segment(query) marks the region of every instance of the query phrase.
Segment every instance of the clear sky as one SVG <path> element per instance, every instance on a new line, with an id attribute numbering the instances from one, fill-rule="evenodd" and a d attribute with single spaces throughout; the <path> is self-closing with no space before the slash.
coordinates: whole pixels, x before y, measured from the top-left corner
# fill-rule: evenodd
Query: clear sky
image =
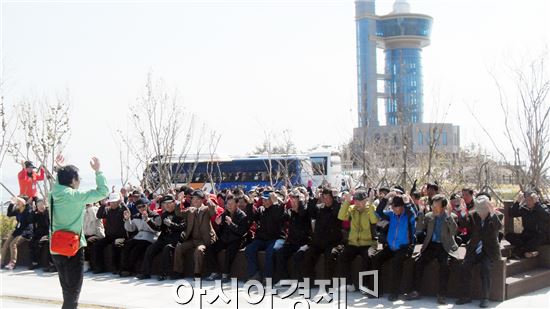
<path id="1" fill-rule="evenodd" d="M 127 109 L 141 92 L 149 70 L 164 80 L 170 90 L 177 89 L 186 108 L 222 135 L 218 152 L 229 154 L 244 154 L 262 142 L 266 130 L 277 133 L 289 128 L 298 147 L 303 150 L 319 144 L 337 145 L 350 138 L 356 119 L 356 70 L 354 0 L 270 0 L 76 1 L 2 1 L 2 53 L 5 103 L 13 107 L 22 97 L 54 95 L 68 89 L 72 99 L 72 134 L 66 153 L 72 163 L 83 166 L 91 154 L 101 157 L 108 179 L 118 179 L 118 149 L 113 139 L 114 129 L 126 126 Z M 423 50 L 425 109 L 424 121 L 441 120 L 448 109 L 446 121 L 461 125 L 462 145 L 481 143 L 492 149 L 468 110 L 468 106 L 476 110 L 495 136 L 501 136 L 503 118 L 498 112 L 497 92 L 488 72 L 492 70 L 500 74 L 506 66 L 540 54 L 549 41 L 550 5 L 548 0 L 505 1 L 501 0 L 411 0 L 411 11 L 431 15 L 434 19 L 431 45 Z M 3 180 L 15 185 L 15 173 L 19 167 L 9 157 L 2 168 Z M 393 0 L 378 0 L 377 15 L 391 12 Z M 82 169 L 91 178 L 88 166 Z"/>

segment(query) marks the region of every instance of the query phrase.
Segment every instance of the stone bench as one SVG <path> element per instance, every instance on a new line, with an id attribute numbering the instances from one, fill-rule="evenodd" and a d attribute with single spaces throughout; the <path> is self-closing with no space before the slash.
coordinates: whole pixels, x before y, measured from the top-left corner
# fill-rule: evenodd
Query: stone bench
<path id="1" fill-rule="evenodd" d="M 492 280 L 492 285 L 490 295 L 491 300 L 496 301 L 503 301 L 505 298 L 505 274 L 506 260 L 505 258 L 494 264 L 491 276 Z M 439 268 L 436 259 L 425 268 L 423 279 L 423 285 L 422 294 L 429 296 L 437 295 L 438 275 Z M 459 287 L 463 284 L 461 277 L 459 265 L 459 261 L 452 261 L 447 297 L 458 297 Z M 244 249 L 240 249 L 231 268 L 231 276 L 243 280 L 247 280 L 246 267 L 246 258 L 244 253 Z M 413 285 L 413 261 L 409 259 L 405 263 L 403 268 L 402 287 L 402 291 L 408 291 Z M 17 266 L 28 266 L 30 263 L 30 257 L 29 242 L 24 242 L 19 246 Z M 472 281 L 473 298 L 480 297 L 479 293 L 481 286 L 479 271 L 479 266 L 475 266 L 473 272 Z M 189 277 L 193 275 L 193 252 L 190 250 L 184 258 L 185 268 L 184 276 Z M 356 257 L 351 266 L 352 279 L 357 287 L 357 273 L 359 272 L 361 263 L 360 257 Z M 315 266 L 315 278 L 325 278 L 323 263 L 325 262 L 321 255 Z M 385 262 L 382 268 L 381 282 L 389 282 L 391 268 L 389 262 Z M 546 266 L 550 268 L 550 246 L 542 246 L 540 252 Z M 115 271 L 114 266 L 110 261 L 112 246 L 107 246 L 105 254 L 105 264 L 108 271 Z M 153 263 L 153 274 L 159 275 L 161 267 L 161 258 L 158 254 Z M 42 266 L 47 266 L 47 248 L 43 248 L 40 260 Z M 258 254 L 259 268 L 263 270 L 265 252 L 261 251 Z M 288 268 L 290 277 L 294 278 L 293 264 L 289 262 Z M 221 266 L 224 256 L 223 250 L 217 257 Z M 462 247 L 460 249 L 460 256 L 463 257 L 466 249 Z M 203 275 L 209 274 L 211 270 L 203 269 Z M 138 261 L 137 269 L 141 268 L 141 261 Z M 416 245 L 415 251 L 420 250 L 420 245 Z"/>

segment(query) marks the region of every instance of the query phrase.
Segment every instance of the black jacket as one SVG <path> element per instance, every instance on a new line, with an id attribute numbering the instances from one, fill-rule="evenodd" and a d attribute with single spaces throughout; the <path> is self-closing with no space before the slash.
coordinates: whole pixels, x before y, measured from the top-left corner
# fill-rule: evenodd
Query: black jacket
<path id="1" fill-rule="evenodd" d="M 170 213 L 164 210 L 161 216 L 161 222 L 160 226 L 156 225 L 152 219 L 147 222 L 151 228 L 157 231 L 160 231 L 157 241 L 161 241 L 166 243 L 176 245 L 182 238 L 182 234 L 185 230 L 187 225 L 182 217 L 176 215 L 175 211 Z M 172 222 L 168 226 L 163 220 L 169 217 Z"/>
<path id="2" fill-rule="evenodd" d="M 256 212 L 252 214 L 252 220 L 257 223 L 257 228 L 255 234 L 255 239 L 266 240 L 266 241 L 270 240 L 285 239 L 284 228 L 284 206 L 278 204 L 274 204 L 267 208 L 262 206 L 257 208 Z"/>
<path id="3" fill-rule="evenodd" d="M 321 248 L 334 247 L 338 245 L 342 242 L 342 221 L 338 219 L 338 215 L 341 205 L 335 199 L 331 207 L 319 207 L 317 204 L 318 200 L 314 198 L 309 200 L 307 210 L 310 218 L 315 220 L 315 226 L 312 237 L 312 245 Z"/>
<path id="4" fill-rule="evenodd" d="M 510 209 L 509 212 L 510 217 L 522 217 L 523 233 L 532 235 L 536 237 L 544 237 L 545 241 L 549 237 L 550 221 L 550 210 L 544 205 L 538 202 L 531 210 L 526 207 L 520 207 L 519 203 L 516 202 Z"/>
<path id="5" fill-rule="evenodd" d="M 488 215 L 484 221 L 483 227 L 481 223 L 482 219 L 475 211 L 471 211 L 465 216 L 458 216 L 458 221 L 459 227 L 466 227 L 468 230 L 471 236 L 470 240 L 466 248 L 466 255 L 476 255 L 476 251 L 477 245 L 480 240 L 482 241 L 482 253 L 486 254 L 492 261 L 496 261 L 500 259 L 501 255 L 500 247 L 498 237 L 500 230 L 502 227 L 502 214 L 498 213 L 498 212 L 492 215 Z"/>
<path id="6" fill-rule="evenodd" d="M 115 209 L 108 208 L 106 205 L 102 205 L 98 210 L 96 216 L 99 219 L 105 219 L 105 234 L 106 238 L 114 239 L 121 238 L 128 239 L 128 234 L 124 226 L 124 211 L 129 211 L 128 207 L 121 205 Z"/>
<path id="7" fill-rule="evenodd" d="M 302 245 L 310 244 L 312 231 L 311 224 L 311 219 L 306 209 L 301 202 L 297 212 L 295 212 L 290 209 L 285 210 L 285 220 L 288 221 L 288 232 L 286 240 L 286 243 L 303 246 Z"/>
<path id="8" fill-rule="evenodd" d="M 46 209 L 41 213 L 37 211 L 34 211 L 33 216 L 33 238 L 38 240 L 44 236 L 48 235 L 49 233 L 50 219 L 49 215 L 49 211 Z"/>
<path id="9" fill-rule="evenodd" d="M 225 243 L 230 243 L 236 241 L 242 241 L 248 231 L 249 227 L 247 216 L 241 209 L 237 208 L 232 217 L 227 209 L 220 215 L 221 219 L 221 223 L 218 227 L 217 234 L 219 239 Z M 226 222 L 226 216 L 230 216 L 232 220 L 232 224 L 228 225 Z"/>
<path id="10" fill-rule="evenodd" d="M 10 204 L 8 207 L 7 214 L 8 217 L 16 217 L 17 224 L 15 229 L 12 234 L 13 237 L 21 236 L 27 239 L 31 239 L 33 235 L 33 214 L 32 207 L 27 204 L 24 209 L 21 213 L 14 208 L 16 208 L 14 204 Z"/>

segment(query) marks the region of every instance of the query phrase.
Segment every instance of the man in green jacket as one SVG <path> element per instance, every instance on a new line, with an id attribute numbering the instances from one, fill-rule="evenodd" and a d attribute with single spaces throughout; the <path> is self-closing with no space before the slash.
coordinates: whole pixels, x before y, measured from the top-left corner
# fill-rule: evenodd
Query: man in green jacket
<path id="1" fill-rule="evenodd" d="M 362 271 L 368 270 L 370 263 L 369 249 L 372 245 L 376 249 L 377 244 L 376 240 L 372 238 L 371 226 L 379 222 L 375 212 L 375 206 L 373 205 L 374 195 L 373 189 L 369 196 L 365 190 L 359 190 L 353 195 L 347 194 L 338 214 L 338 219 L 343 221 L 350 220 L 350 233 L 348 239 L 348 243 L 345 247 L 341 256 L 339 265 L 340 275 L 346 276 L 347 288 L 348 291 L 355 291 L 355 287 L 352 283 L 350 269 L 353 261 L 358 254 L 362 259 Z M 373 290 L 373 281 L 368 287 Z M 354 205 L 351 205 L 353 200 Z"/>
<path id="2" fill-rule="evenodd" d="M 51 252 L 54 263 L 58 271 L 59 278 L 63 293 L 64 302 L 62 308 L 77 308 L 79 296 L 83 280 L 83 275 L 84 255 L 83 251 L 86 246 L 86 241 L 83 232 L 83 228 L 85 209 L 85 204 L 92 204 L 106 197 L 109 191 L 106 179 L 100 169 L 100 162 L 96 157 L 92 158 L 90 164 L 96 175 L 96 189 L 87 191 L 82 191 L 78 190 L 80 183 L 79 170 L 76 166 L 72 165 L 63 166 L 63 157 L 58 155 L 57 162 L 59 166 L 57 173 L 57 182 L 54 186 L 50 196 L 52 219 L 51 223 L 52 229 L 52 233 L 58 230 L 70 231 L 80 235 L 80 248 L 76 254 L 70 257 L 61 255 Z"/>

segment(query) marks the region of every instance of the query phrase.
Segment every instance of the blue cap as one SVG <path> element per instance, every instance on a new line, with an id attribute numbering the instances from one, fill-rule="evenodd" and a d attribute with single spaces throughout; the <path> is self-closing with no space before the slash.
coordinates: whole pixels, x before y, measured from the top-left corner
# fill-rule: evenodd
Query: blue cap
<path id="1" fill-rule="evenodd" d="M 262 196 L 263 199 L 270 199 L 270 194 L 274 191 L 263 191 Z"/>

